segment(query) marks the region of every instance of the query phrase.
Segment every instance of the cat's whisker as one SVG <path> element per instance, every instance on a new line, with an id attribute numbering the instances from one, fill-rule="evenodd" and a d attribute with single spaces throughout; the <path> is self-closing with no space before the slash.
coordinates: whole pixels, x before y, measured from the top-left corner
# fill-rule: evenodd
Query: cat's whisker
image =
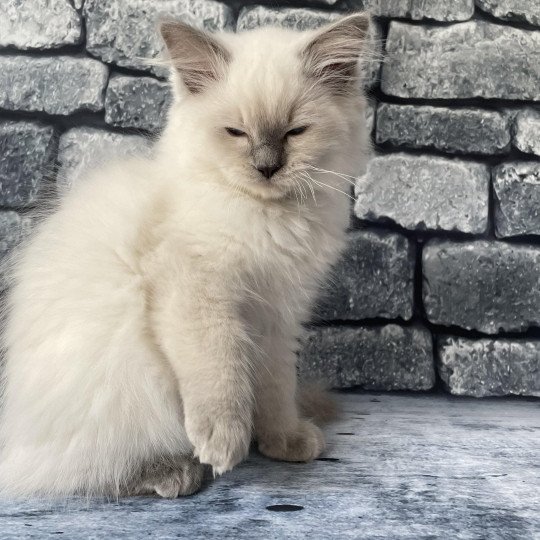
<path id="1" fill-rule="evenodd" d="M 298 178 L 294 181 L 298 184 L 302 199 L 302 203 L 304 206 L 306 202 L 307 204 L 308 198 L 308 196 L 306 191 L 303 185 Z"/>
<path id="2" fill-rule="evenodd" d="M 317 205 L 317 201 L 316 199 L 314 190 L 311 184 L 299 173 L 295 173 L 293 177 L 295 181 L 299 181 L 302 186 L 307 185 L 308 189 L 310 190 L 313 200 Z M 306 193 L 304 189 L 303 191 L 305 194 L 305 199 L 307 203 L 308 196 L 307 191 Z"/>
<path id="3" fill-rule="evenodd" d="M 299 211 L 300 203 L 298 196 L 298 193 L 296 187 L 297 185 L 295 181 L 295 185 L 292 188 L 292 190 L 295 196 L 297 203 L 297 208 Z"/>
<path id="4" fill-rule="evenodd" d="M 349 194 L 344 191 L 340 189 L 325 183 L 318 180 L 313 179 L 310 175 L 306 173 L 307 177 L 316 185 L 320 187 L 325 187 L 341 193 L 353 201 L 355 201 L 355 198 Z"/>
<path id="5" fill-rule="evenodd" d="M 328 174 L 332 174 L 342 179 L 347 182 L 354 187 L 356 184 L 356 177 L 342 173 L 337 172 L 318 168 L 311 166 L 310 167 L 317 172 Z M 353 179 L 355 180 L 350 180 Z"/>
<path id="6" fill-rule="evenodd" d="M 314 172 L 326 174 L 331 174 L 342 180 L 354 188 L 356 184 L 356 181 L 351 180 L 348 176 L 349 175 L 343 175 L 339 173 L 333 171 L 317 170 L 315 168 Z"/>
<path id="7" fill-rule="evenodd" d="M 351 175 L 349 175 L 335 171 L 318 167 L 312 166 L 314 165 L 307 164 L 307 167 L 314 169 L 318 171 L 328 173 L 335 174 L 340 176 L 347 177 L 352 179 L 356 179 L 358 177 Z"/>
<path id="8" fill-rule="evenodd" d="M 301 176 L 298 178 L 308 187 L 310 191 L 314 202 L 317 204 L 317 200 L 315 194 L 315 192 L 312 185 L 310 184 L 308 180 Z"/>
<path id="9" fill-rule="evenodd" d="M 299 180 L 295 180 L 295 185 L 298 186 L 298 190 L 300 197 L 300 203 L 302 204 L 304 203 L 305 195 L 301 185 L 298 181 Z"/>
<path id="10" fill-rule="evenodd" d="M 307 197 L 306 197 L 304 188 L 300 181 L 300 179 L 296 178 L 298 179 L 294 179 L 294 183 L 298 186 L 298 189 L 301 194 L 302 202 L 303 203 L 307 202 Z"/>

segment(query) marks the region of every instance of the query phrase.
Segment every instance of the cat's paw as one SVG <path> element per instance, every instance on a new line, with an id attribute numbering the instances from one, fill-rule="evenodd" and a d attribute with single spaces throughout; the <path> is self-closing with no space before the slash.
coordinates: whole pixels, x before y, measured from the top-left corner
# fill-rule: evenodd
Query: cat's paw
<path id="1" fill-rule="evenodd" d="M 175 471 L 167 477 L 157 482 L 153 485 L 153 489 L 161 498 L 176 498 L 180 496 L 185 496 L 190 495 L 198 491 L 201 486 L 203 475 L 203 466 L 200 464 L 196 466 Z"/>
<path id="2" fill-rule="evenodd" d="M 186 421 L 186 429 L 188 436 L 194 447 L 194 454 L 201 463 L 212 466 L 214 474 L 222 474 L 230 470 L 247 456 L 252 436 L 250 423 L 238 416 L 230 415 L 223 415 L 217 418 L 204 418 L 198 417 L 195 422 Z"/>
<path id="3" fill-rule="evenodd" d="M 175 498 L 182 496 L 191 495 L 200 489 L 202 483 L 204 472 L 204 466 L 197 461 L 188 456 L 174 456 L 172 457 L 163 457 L 147 464 L 143 468 L 139 477 L 133 479 L 131 484 L 127 489 L 127 495 L 131 496 L 136 495 L 145 495 L 156 494 L 164 498 Z"/>
<path id="4" fill-rule="evenodd" d="M 286 434 L 266 435 L 264 439 L 259 440 L 258 447 L 261 453 L 271 458 L 284 461 L 303 462 L 311 461 L 319 456 L 325 448 L 325 440 L 322 431 L 314 424 L 307 420 L 300 420 L 296 429 Z"/>

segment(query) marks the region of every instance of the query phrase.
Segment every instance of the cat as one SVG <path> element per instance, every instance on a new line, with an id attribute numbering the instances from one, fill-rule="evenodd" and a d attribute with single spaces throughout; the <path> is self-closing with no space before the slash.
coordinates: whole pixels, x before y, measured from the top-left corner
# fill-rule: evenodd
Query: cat
<path id="1" fill-rule="evenodd" d="M 351 179 L 364 167 L 370 149 L 364 123 L 365 103 L 358 60 L 367 54 L 369 16 L 356 12 L 318 30 L 300 32 L 270 27 L 238 33 L 208 33 L 180 22 L 164 22 L 160 27 L 170 68 L 174 98 L 165 127 L 151 157 L 119 160 L 95 171 L 60 200 L 57 209 L 40 224 L 14 259 L 4 335 L 5 365 L 1 421 L 0 493 L 7 496 L 131 495 L 154 494 L 170 498 L 199 490 L 206 465 L 217 475 L 230 470 L 244 459 L 254 438 L 261 453 L 276 460 L 309 461 L 320 455 L 326 445 L 321 429 L 300 410 L 307 404 L 298 397 L 295 363 L 299 340 L 325 275 L 344 249 L 349 221 Z M 308 401 L 325 406 L 307 392 Z"/>

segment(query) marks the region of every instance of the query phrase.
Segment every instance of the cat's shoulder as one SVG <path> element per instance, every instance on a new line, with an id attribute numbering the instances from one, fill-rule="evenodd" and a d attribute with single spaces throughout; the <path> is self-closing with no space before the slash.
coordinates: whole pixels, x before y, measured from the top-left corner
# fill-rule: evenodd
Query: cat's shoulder
<path id="1" fill-rule="evenodd" d="M 58 209 L 60 214 L 71 216 L 70 219 L 78 220 L 90 216 L 99 216 L 100 220 L 108 222 L 115 219 L 137 220 L 160 194 L 163 189 L 159 167 L 152 159 L 144 157 L 129 157 L 110 162 L 75 180 L 70 190 L 60 195 Z"/>
<path id="2" fill-rule="evenodd" d="M 112 192 L 125 192 L 127 194 L 151 188 L 154 183 L 155 177 L 159 177 L 156 170 L 157 166 L 151 158 L 128 157 L 111 161 L 93 170 L 87 171 L 79 178 L 74 179 L 72 187 L 64 196 L 69 197 L 88 196 L 91 192 L 93 197 L 99 198 Z"/>

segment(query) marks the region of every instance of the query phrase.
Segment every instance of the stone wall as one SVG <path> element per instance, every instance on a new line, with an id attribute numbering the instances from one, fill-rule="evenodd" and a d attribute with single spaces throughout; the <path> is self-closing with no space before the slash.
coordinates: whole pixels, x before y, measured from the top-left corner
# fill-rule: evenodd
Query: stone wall
<path id="1" fill-rule="evenodd" d="M 302 29 L 314 27 L 348 10 L 369 8 L 376 17 L 376 32 L 385 60 L 372 63 L 365 83 L 372 101 L 367 118 L 377 152 L 366 175 L 357 180 L 349 250 L 336 271 L 314 319 L 300 362 L 301 372 L 323 376 L 339 387 L 359 386 L 381 390 L 426 390 L 442 387 L 457 395 L 540 395 L 540 24 L 540 0 L 336 0 L 268 2 L 266 6 L 248 2 L 217 3 L 210 0 L 2 0 L 0 10 L 0 256 L 8 252 L 29 229 L 25 210 L 34 206 L 44 185 L 53 180 L 61 192 L 90 164 L 110 153 L 146 152 L 150 144 L 148 136 L 159 131 L 170 98 L 162 67 L 147 60 L 160 54 L 154 21 L 158 12 L 193 21 L 210 29 L 244 29 L 271 22 Z"/>

